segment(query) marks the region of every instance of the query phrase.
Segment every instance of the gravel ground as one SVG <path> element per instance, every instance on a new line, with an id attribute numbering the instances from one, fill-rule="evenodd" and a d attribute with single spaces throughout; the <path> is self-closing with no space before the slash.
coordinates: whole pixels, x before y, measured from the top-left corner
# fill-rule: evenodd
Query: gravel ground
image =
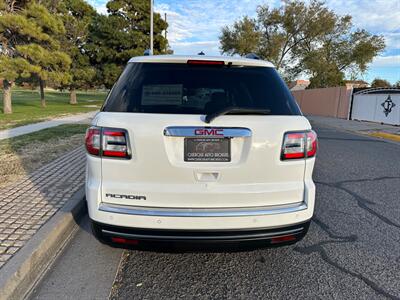
<path id="1" fill-rule="evenodd" d="M 278 299 L 297 298 L 350 299 L 400 299 L 400 144 L 389 143 L 318 126 L 317 130 L 320 138 L 320 148 L 314 176 L 317 186 L 317 202 L 315 215 L 308 234 L 300 243 L 287 247 L 238 252 L 202 253 L 163 253 L 147 251 L 125 251 L 123 259 L 112 290 L 111 299 L 176 299 L 180 298 L 221 299 L 238 299 L 269 298 Z"/>

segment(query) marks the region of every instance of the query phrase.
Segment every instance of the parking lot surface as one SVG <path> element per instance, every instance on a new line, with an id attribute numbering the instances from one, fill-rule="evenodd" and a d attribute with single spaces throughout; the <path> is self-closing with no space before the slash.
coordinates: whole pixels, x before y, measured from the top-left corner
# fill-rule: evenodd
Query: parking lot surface
<path id="1" fill-rule="evenodd" d="M 286 247 L 236 252 L 198 252 L 176 253 L 124 250 L 111 293 L 110 299 L 176 299 L 180 298 L 221 299 L 289 299 L 293 298 L 354 299 L 400 299 L 400 145 L 344 132 L 329 127 L 315 126 L 319 136 L 320 145 L 314 177 L 317 187 L 317 198 L 316 211 L 308 235 L 298 244 Z M 94 276 L 92 272 L 107 272 L 111 270 L 88 266 L 87 275 L 81 275 L 79 284 L 64 287 L 66 292 L 72 292 L 80 288 Z M 48 296 L 52 292 L 47 278 L 37 289 L 39 294 L 41 287 L 46 286 Z M 100 261 L 110 259 L 108 254 L 96 258 Z M 121 250 L 110 248 L 114 254 Z M 92 242 L 87 246 L 96 249 Z M 120 261 L 114 258 L 114 265 Z"/>

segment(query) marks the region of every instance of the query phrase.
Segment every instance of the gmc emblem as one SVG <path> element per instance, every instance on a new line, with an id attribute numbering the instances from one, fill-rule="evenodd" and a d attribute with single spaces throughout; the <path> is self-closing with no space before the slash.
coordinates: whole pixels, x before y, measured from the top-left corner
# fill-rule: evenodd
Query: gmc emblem
<path id="1" fill-rule="evenodd" d="M 223 129 L 209 128 L 210 129 L 204 128 L 205 129 L 200 128 L 199 129 L 195 129 L 195 135 L 206 136 L 224 136 L 223 131 Z"/>

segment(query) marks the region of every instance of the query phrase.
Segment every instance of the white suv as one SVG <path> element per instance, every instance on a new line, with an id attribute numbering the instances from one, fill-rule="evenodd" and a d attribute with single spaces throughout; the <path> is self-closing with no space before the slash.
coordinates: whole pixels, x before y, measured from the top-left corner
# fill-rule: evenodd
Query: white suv
<path id="1" fill-rule="evenodd" d="M 314 209 L 315 187 L 312 176 L 317 146 L 317 138 L 308 121 L 302 114 L 288 89 L 271 63 L 262 60 L 230 57 L 186 56 L 162 56 L 133 57 L 109 94 L 100 112 L 96 116 L 86 135 L 87 160 L 86 197 L 94 234 L 103 242 L 127 245 L 142 245 L 150 241 L 197 242 L 223 242 L 260 241 L 265 245 L 295 243 L 306 234 Z"/>

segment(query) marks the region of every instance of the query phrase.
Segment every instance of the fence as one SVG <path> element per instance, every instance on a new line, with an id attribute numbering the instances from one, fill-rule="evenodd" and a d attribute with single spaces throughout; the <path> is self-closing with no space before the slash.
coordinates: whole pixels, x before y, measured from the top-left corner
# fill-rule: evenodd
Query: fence
<path id="1" fill-rule="evenodd" d="M 357 120 L 362 120 L 395 125 L 400 125 L 400 89 L 385 89 L 370 89 L 364 90 L 354 93 L 353 102 L 352 114 L 351 118 Z"/>
<path id="2" fill-rule="evenodd" d="M 292 91 L 292 95 L 293 94 L 302 111 L 306 115 L 315 115 L 332 117 L 345 119 L 349 118 L 351 90 L 346 87 L 333 87 L 331 88 L 323 88 L 304 90 Z"/>

